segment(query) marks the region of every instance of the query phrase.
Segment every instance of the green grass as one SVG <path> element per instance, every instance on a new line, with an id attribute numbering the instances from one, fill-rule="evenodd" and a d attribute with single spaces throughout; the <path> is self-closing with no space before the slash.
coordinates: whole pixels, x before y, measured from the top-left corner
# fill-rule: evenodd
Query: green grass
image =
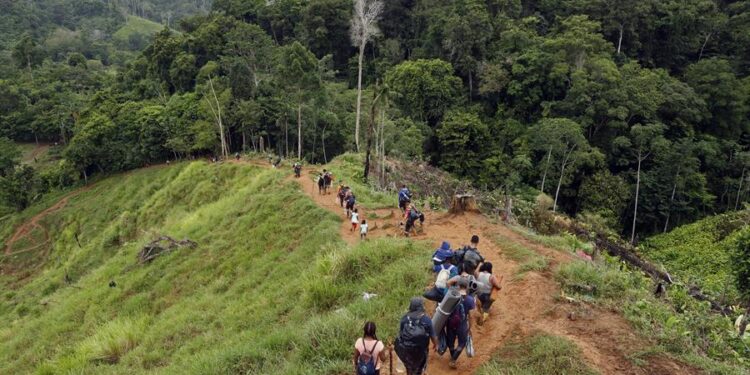
<path id="1" fill-rule="evenodd" d="M 750 223 L 750 212 L 746 211 L 719 215 L 704 219 L 695 223 L 679 227 L 668 233 L 650 238 L 640 246 L 639 251 L 649 260 L 663 265 L 683 283 L 700 286 L 704 291 L 727 304 L 736 304 L 739 300 L 739 294 L 733 283 L 731 253 L 736 246 L 740 229 Z"/>
<path id="2" fill-rule="evenodd" d="M 54 240 L 48 258 L 38 259 L 42 268 L 20 284 L 10 276 L 0 277 L 0 319 L 7 323 L 0 328 L 0 373 L 195 374 L 336 374 L 349 372 L 351 346 L 366 319 L 377 322 L 381 338 L 393 337 L 401 314 L 406 310 L 410 296 L 419 295 L 431 278 L 428 269 L 415 269 L 413 265 L 428 259 L 431 251 L 427 244 L 395 239 L 372 240 L 350 248 L 338 237 L 340 218 L 316 206 L 283 171 L 234 164 L 214 165 L 196 162 L 138 171 L 101 180 L 92 189 L 70 199 L 66 207 L 43 220 Z M 162 234 L 197 241 L 199 247 L 180 249 L 139 266 L 135 255 L 145 243 Z M 52 195 L 27 211 L 0 223 L 0 238 L 6 238 L 17 224 L 56 201 Z M 376 293 L 378 297 L 364 302 L 362 292 Z"/>
<path id="3" fill-rule="evenodd" d="M 496 244 L 502 248 L 501 255 L 520 264 L 513 279 L 521 279 L 528 272 L 540 272 L 546 270 L 549 266 L 549 259 L 545 256 L 516 242 L 509 238 L 500 234 L 496 234 L 492 239 Z"/>
<path id="4" fill-rule="evenodd" d="M 347 153 L 335 159 L 325 167 L 334 174 L 335 179 L 333 189 L 334 194 L 339 183 L 344 183 L 352 188 L 359 204 L 370 209 L 389 208 L 397 209 L 398 203 L 397 194 L 394 194 L 386 192 L 376 191 L 368 184 L 364 182 L 363 165 L 363 155 L 357 154 Z M 324 167 L 318 167 L 320 172 Z"/>
<path id="5" fill-rule="evenodd" d="M 113 40 L 119 43 L 127 43 L 131 35 L 138 34 L 146 35 L 148 37 L 164 29 L 164 26 L 160 24 L 147 19 L 141 18 L 136 16 L 128 15 L 125 24 L 113 34 Z"/>
<path id="6" fill-rule="evenodd" d="M 656 347 L 643 349 L 652 352 L 664 352 L 704 370 L 710 374 L 747 374 L 747 361 L 750 356 L 747 346 L 750 341 L 744 342 L 734 334 L 732 320 L 712 312 L 707 304 L 699 302 L 688 296 L 684 288 L 672 286 L 664 300 L 655 299 L 652 292 L 652 281 L 640 273 L 621 268 L 619 263 L 605 256 L 605 261 L 596 263 L 580 261 L 575 261 L 561 265 L 557 271 L 556 275 L 566 293 L 578 299 L 620 311 L 643 336 L 652 338 L 658 343 Z M 637 364 L 649 353 L 634 353 L 632 360 Z"/>
<path id="7" fill-rule="evenodd" d="M 523 341 L 508 344 L 495 354 L 490 361 L 483 365 L 475 374 L 480 375 L 545 375 L 549 374 L 566 375 L 594 375 L 598 373 L 587 366 L 582 358 L 581 352 L 574 343 L 562 337 L 544 334 L 536 334 Z"/>

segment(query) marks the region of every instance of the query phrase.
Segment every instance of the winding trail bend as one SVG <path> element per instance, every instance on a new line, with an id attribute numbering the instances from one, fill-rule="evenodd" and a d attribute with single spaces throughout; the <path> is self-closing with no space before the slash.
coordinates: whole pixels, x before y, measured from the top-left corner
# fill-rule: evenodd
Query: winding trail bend
<path id="1" fill-rule="evenodd" d="M 487 260 L 493 262 L 495 274 L 504 276 L 504 284 L 488 320 L 483 326 L 472 325 L 476 356 L 470 359 L 464 353 L 459 360 L 457 370 L 448 367 L 448 353 L 441 357 L 431 352 L 427 371 L 429 375 L 458 374 L 472 374 L 505 344 L 540 332 L 565 337 L 577 345 L 589 365 L 603 374 L 631 374 L 635 375 L 658 374 L 701 374 L 699 370 L 663 355 L 642 358 L 647 364 L 638 366 L 632 358 L 652 347 L 655 343 L 636 334 L 633 328 L 619 313 L 580 303 L 573 304 L 560 297 L 562 292 L 550 269 L 573 259 L 572 255 L 531 242 L 504 225 L 492 223 L 480 214 L 468 213 L 457 215 L 426 211 L 423 231 L 414 238 L 433 242 L 436 246 L 443 240 L 449 241 L 454 248 L 468 243 L 473 233 L 480 236 L 480 250 Z M 350 223 L 335 198 L 335 193 L 319 195 L 311 170 L 305 168 L 301 178 L 296 179 L 302 190 L 319 206 L 342 217 L 341 236 L 350 245 L 360 240 L 357 232 L 350 232 Z M 513 277 L 520 265 L 503 255 L 503 245 L 491 240 L 498 237 L 507 239 L 547 257 L 550 265 L 543 272 L 529 272 L 520 278 Z M 369 237 L 400 236 L 398 225 L 400 212 L 394 205 L 393 209 L 368 210 L 359 206 L 361 219 L 367 219 L 370 226 Z M 416 296 L 423 291 L 415 291 Z M 384 366 L 384 374 L 389 372 Z"/>

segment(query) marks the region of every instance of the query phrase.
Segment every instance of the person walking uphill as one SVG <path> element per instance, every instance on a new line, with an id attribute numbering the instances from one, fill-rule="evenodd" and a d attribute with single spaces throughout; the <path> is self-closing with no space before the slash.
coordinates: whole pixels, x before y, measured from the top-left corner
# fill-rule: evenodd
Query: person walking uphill
<path id="1" fill-rule="evenodd" d="M 480 318 L 478 318 L 478 322 L 481 326 L 487 320 L 491 306 L 495 300 L 492 296 L 492 292 L 501 290 L 501 286 L 502 278 L 498 279 L 495 275 L 492 274 L 493 266 L 491 262 L 486 262 L 481 265 L 477 279 L 478 283 L 477 296 L 480 302 L 480 311 L 482 314 Z"/>
<path id="2" fill-rule="evenodd" d="M 328 194 L 333 180 L 333 176 L 330 172 L 325 169 L 323 170 L 324 186 L 324 194 Z"/>
<path id="3" fill-rule="evenodd" d="M 400 190 L 398 196 L 398 204 L 399 210 L 400 208 L 402 212 L 406 210 L 406 205 L 411 202 L 412 196 L 411 192 L 409 190 L 405 184 L 404 184 Z"/>
<path id="4" fill-rule="evenodd" d="M 363 329 L 363 337 L 356 340 L 353 360 L 355 368 L 355 375 L 380 375 L 381 364 L 385 361 L 385 348 L 383 343 L 377 339 L 376 332 L 376 326 L 374 322 L 366 322 Z"/>
<path id="5" fill-rule="evenodd" d="M 443 332 L 441 334 L 445 336 L 447 348 L 450 353 L 450 360 L 449 364 L 451 368 L 457 368 L 457 361 L 464 349 L 471 344 L 471 329 L 470 316 L 471 311 L 475 309 L 476 305 L 475 298 L 468 292 L 469 282 L 460 276 L 456 278 L 461 297 L 461 301 L 456 305 L 448 319 Z"/>
<path id="6" fill-rule="evenodd" d="M 324 191 L 324 176 L 323 174 L 319 174 L 317 179 L 317 183 L 319 191 L 319 194 L 322 195 Z"/>
<path id="7" fill-rule="evenodd" d="M 434 350 L 437 348 L 437 338 L 433 329 L 432 322 L 429 316 L 427 316 L 422 299 L 417 296 L 411 299 L 408 313 L 402 317 L 399 326 L 399 335 L 396 340 L 395 345 L 395 350 L 399 358 L 405 366 L 408 375 L 422 375 L 426 369 L 429 350 L 429 343 L 432 342 Z"/>
<path id="8" fill-rule="evenodd" d="M 463 271 L 463 267 L 466 263 L 474 270 L 484 262 L 484 258 L 480 253 L 477 247 L 479 242 L 479 236 L 474 234 L 471 238 L 471 244 L 455 252 L 455 260 L 460 272 Z"/>

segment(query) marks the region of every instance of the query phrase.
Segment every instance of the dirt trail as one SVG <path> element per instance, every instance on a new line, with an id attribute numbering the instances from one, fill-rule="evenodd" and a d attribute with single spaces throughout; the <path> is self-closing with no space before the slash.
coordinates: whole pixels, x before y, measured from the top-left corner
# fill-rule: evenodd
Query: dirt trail
<path id="1" fill-rule="evenodd" d="M 35 250 L 49 243 L 50 237 L 47 228 L 39 224 L 42 220 L 52 213 L 64 208 L 67 204 L 69 199 L 89 190 L 94 187 L 94 184 L 82 188 L 68 194 L 62 198 L 52 206 L 39 213 L 17 228 L 13 235 L 6 243 L 4 253 L 5 257 Z M 36 229 L 41 230 L 44 235 L 44 240 L 40 243 L 36 243 L 28 248 L 12 252 L 13 245 L 19 241 L 27 237 Z"/>
<path id="2" fill-rule="evenodd" d="M 618 314 L 583 304 L 571 304 L 560 297 L 560 287 L 549 270 L 539 273 L 530 271 L 521 280 L 512 280 L 518 264 L 503 256 L 502 246 L 498 246 L 490 239 L 498 235 L 508 238 L 549 258 L 551 266 L 570 261 L 573 256 L 529 241 L 503 225 L 492 224 L 482 215 L 470 213 L 455 215 L 433 212 L 425 212 L 426 219 L 423 232 L 416 239 L 432 241 L 436 246 L 443 240 L 449 241 L 454 248 L 468 243 L 472 234 L 478 234 L 481 238 L 479 247 L 487 260 L 493 262 L 495 274 L 504 276 L 504 284 L 488 320 L 483 326 L 473 325 L 472 329 L 476 353 L 475 357 L 469 359 L 464 353 L 458 361 L 458 371 L 448 367 L 448 353 L 441 357 L 431 352 L 428 367 L 428 375 L 457 374 L 470 374 L 490 358 L 497 349 L 506 343 L 535 333 L 542 332 L 565 337 L 573 342 L 580 348 L 587 363 L 603 374 L 700 374 L 698 370 L 664 356 L 656 358 L 645 358 L 648 363 L 642 367 L 636 366 L 630 356 L 652 346 L 651 342 L 635 334 L 629 323 Z M 305 170 L 301 178 L 297 179 L 303 190 L 320 206 L 342 217 L 341 236 L 346 242 L 353 244 L 359 241 L 359 234 L 349 230 L 350 223 L 335 198 L 335 191 L 328 195 L 320 195 L 309 171 Z M 398 236 L 400 231 L 397 225 L 401 211 L 395 209 L 366 210 L 360 207 L 360 219 L 367 219 L 371 229 L 368 237 Z M 416 296 L 422 291 L 415 291 Z"/>

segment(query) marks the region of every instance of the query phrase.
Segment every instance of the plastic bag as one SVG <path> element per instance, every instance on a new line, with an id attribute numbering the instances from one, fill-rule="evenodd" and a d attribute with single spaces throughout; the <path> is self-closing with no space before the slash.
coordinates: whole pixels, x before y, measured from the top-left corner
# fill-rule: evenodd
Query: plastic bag
<path id="1" fill-rule="evenodd" d="M 474 357 L 475 353 L 475 351 L 473 345 L 473 340 L 471 334 L 469 334 L 468 337 L 466 347 L 466 353 L 468 357 Z"/>

